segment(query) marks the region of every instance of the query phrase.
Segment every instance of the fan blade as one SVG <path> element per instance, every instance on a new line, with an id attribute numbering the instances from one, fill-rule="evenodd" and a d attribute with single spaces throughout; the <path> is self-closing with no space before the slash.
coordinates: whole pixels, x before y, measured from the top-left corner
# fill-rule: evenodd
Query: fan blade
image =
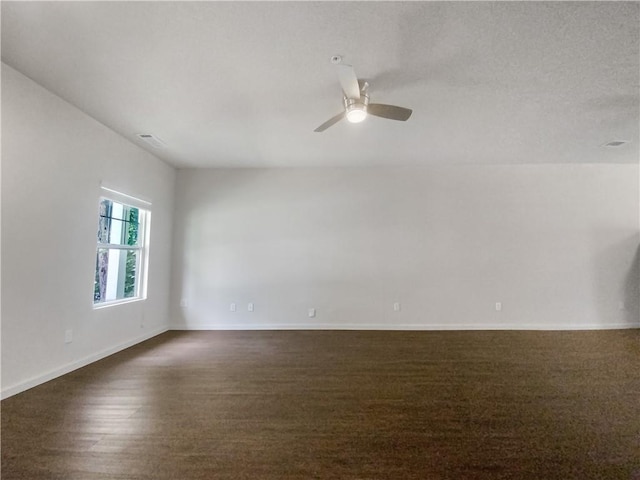
<path id="1" fill-rule="evenodd" d="M 346 114 L 345 112 L 341 112 L 341 113 L 333 117 L 315 129 L 314 132 L 322 132 L 328 128 L 344 118 Z"/>
<path id="2" fill-rule="evenodd" d="M 356 100 L 360 99 L 360 89 L 356 74 L 352 66 L 345 64 L 337 64 L 338 72 L 338 77 L 344 93 L 347 98 Z"/>
<path id="3" fill-rule="evenodd" d="M 412 113 L 413 110 L 402 107 L 392 105 L 378 104 L 369 104 L 367 108 L 367 112 L 372 115 L 388 119 L 396 120 L 400 121 L 404 121 L 408 120 Z"/>

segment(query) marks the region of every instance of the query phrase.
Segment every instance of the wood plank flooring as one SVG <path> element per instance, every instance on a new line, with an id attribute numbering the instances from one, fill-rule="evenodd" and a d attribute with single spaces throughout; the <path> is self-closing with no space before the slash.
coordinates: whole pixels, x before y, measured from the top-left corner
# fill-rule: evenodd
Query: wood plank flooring
<path id="1" fill-rule="evenodd" d="M 263 479 L 269 480 L 336 479 L 362 480 L 385 479 L 625 479 L 640 480 L 640 330 L 581 332 L 426 332 L 326 331 L 170 332 L 1 402 L 2 479 L 114 480 Z"/>

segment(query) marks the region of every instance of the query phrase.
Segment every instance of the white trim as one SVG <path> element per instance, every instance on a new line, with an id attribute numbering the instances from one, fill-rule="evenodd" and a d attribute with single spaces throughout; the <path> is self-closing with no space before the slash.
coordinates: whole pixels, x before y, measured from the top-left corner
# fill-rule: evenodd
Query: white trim
<path id="1" fill-rule="evenodd" d="M 55 369 L 22 382 L 2 389 L 0 396 L 1 400 L 7 398 L 44 383 L 88 365 L 111 355 L 161 334 L 169 330 L 166 326 L 161 328 L 154 330 L 134 339 L 96 353 L 67 364 Z"/>
<path id="2" fill-rule="evenodd" d="M 151 209 L 143 210 L 143 229 L 142 234 L 144 239 L 141 254 L 139 260 L 138 268 L 142 275 L 138 279 L 138 289 L 137 294 L 139 298 L 146 299 L 147 295 L 148 277 L 150 261 L 149 262 L 151 223 Z"/>
<path id="3" fill-rule="evenodd" d="M 535 325 L 484 325 L 462 324 L 434 324 L 428 325 L 412 324 L 314 324 L 304 323 L 306 324 L 239 324 L 235 325 L 223 324 L 193 324 L 189 325 L 175 324 L 171 325 L 170 330 L 222 330 L 308 330 L 364 330 L 401 331 L 525 331 L 565 331 L 600 330 L 640 329 L 640 324 L 626 323 L 603 325 L 596 325 L 592 324 L 547 326 Z"/>
<path id="4" fill-rule="evenodd" d="M 141 208 L 151 209 L 152 202 L 148 200 L 142 198 L 127 194 L 117 190 L 101 184 L 100 189 L 110 193 L 107 195 L 110 199 L 112 195 L 113 196 L 121 197 L 120 199 L 116 198 L 116 200 L 123 200 L 124 203 L 131 202 L 136 202 L 142 204 Z M 139 206 L 134 204 L 133 204 L 133 206 Z"/>
<path id="5" fill-rule="evenodd" d="M 128 304 L 146 300 L 146 298 L 140 297 L 134 297 L 130 298 L 126 298 L 108 301 L 96 303 L 93 303 L 93 309 L 96 310 L 117 305 Z"/>

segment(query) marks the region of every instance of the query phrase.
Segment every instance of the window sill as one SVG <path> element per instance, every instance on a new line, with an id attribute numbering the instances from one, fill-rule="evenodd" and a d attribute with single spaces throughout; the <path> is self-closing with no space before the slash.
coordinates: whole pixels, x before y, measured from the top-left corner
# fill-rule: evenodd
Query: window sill
<path id="1" fill-rule="evenodd" d="M 108 301 L 110 302 L 102 302 L 97 304 L 93 304 L 93 310 L 97 310 L 106 308 L 114 306 L 127 304 L 134 303 L 146 300 L 146 298 L 136 297 L 136 298 Z"/>

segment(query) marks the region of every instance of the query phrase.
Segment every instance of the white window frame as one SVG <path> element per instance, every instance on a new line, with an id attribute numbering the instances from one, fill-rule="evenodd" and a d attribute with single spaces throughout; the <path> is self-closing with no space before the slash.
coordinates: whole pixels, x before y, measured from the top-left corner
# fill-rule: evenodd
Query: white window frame
<path id="1" fill-rule="evenodd" d="M 98 208 L 104 199 L 129 207 L 137 208 L 139 213 L 138 218 L 138 245 L 128 245 L 108 243 L 97 241 L 96 248 L 96 257 L 100 249 L 121 250 L 119 251 L 135 250 L 139 253 L 136 256 L 136 280 L 135 295 L 131 297 L 117 299 L 93 303 L 93 309 L 98 309 L 145 300 L 147 297 L 147 290 L 149 247 L 151 212 L 151 202 L 119 192 L 115 190 L 102 186 L 101 189 L 101 194 L 98 201 Z M 93 277 L 95 282 L 95 267 L 94 265 Z M 100 215 L 98 210 L 98 220 Z"/>

